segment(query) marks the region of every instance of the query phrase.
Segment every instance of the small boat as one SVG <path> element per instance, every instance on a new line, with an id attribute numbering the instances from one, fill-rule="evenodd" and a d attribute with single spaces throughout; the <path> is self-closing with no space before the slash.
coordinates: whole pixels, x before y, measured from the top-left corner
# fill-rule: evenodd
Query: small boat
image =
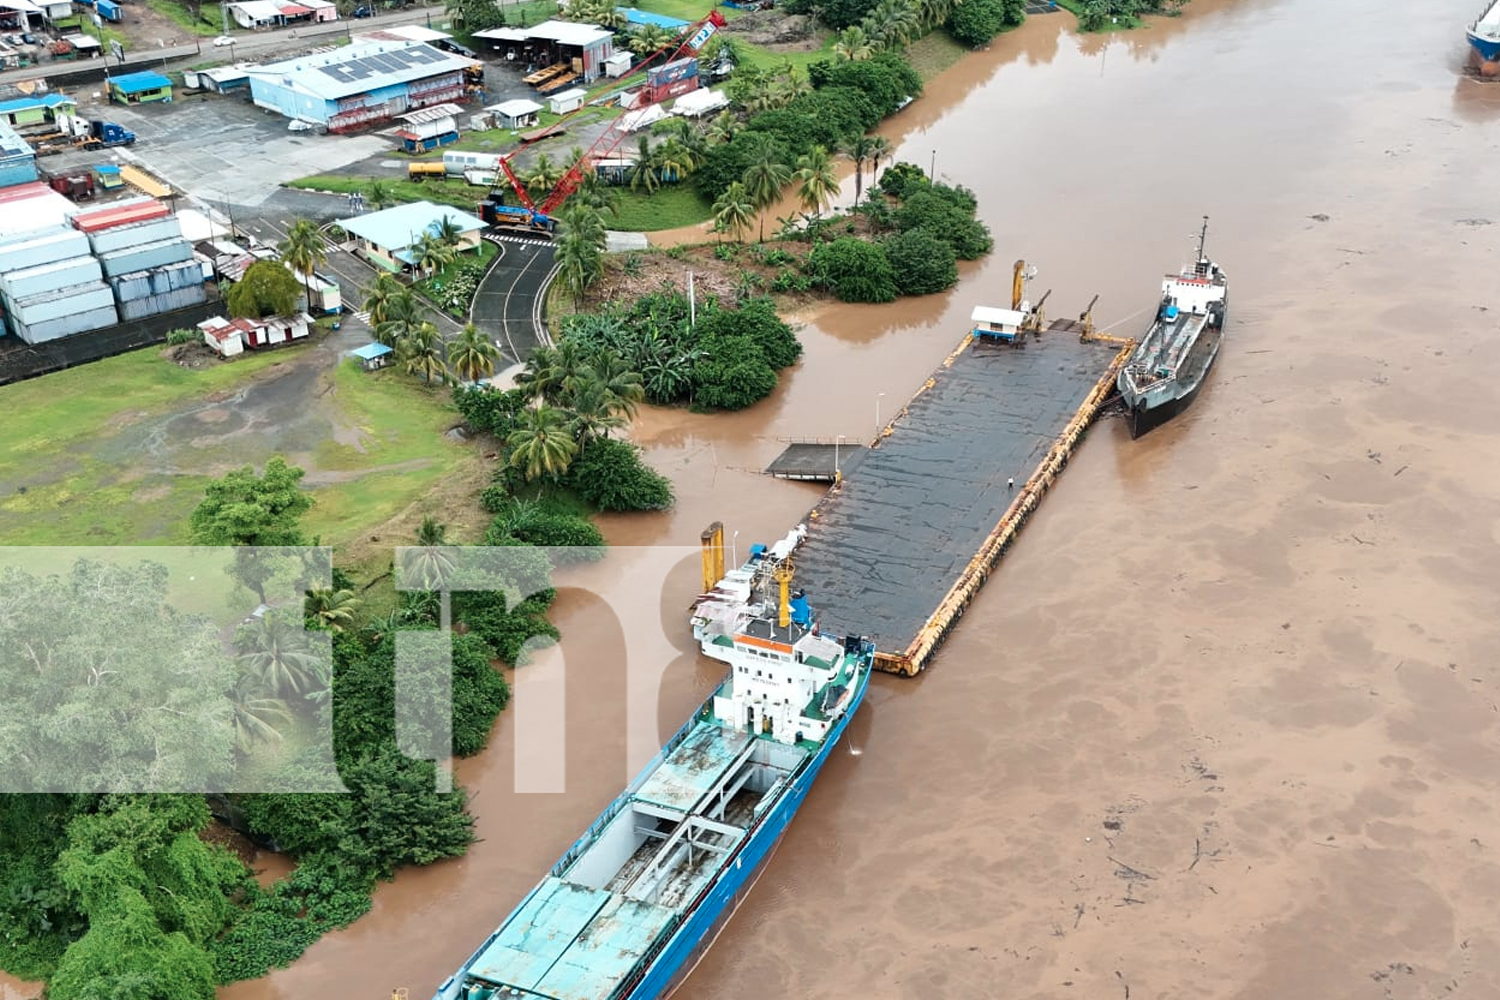
<path id="1" fill-rule="evenodd" d="M 1167 275 L 1162 284 L 1162 298 L 1153 323 L 1118 376 L 1117 387 L 1126 405 L 1132 437 L 1140 436 L 1185 409 L 1195 397 L 1219 351 L 1227 308 L 1227 276 L 1205 253 L 1208 219 L 1206 215 L 1199 235 L 1196 262 L 1175 275 Z"/>
<path id="2" fill-rule="evenodd" d="M 1494 62 L 1500 59 L 1500 0 L 1492 0 L 1485 12 L 1468 27 L 1467 40 L 1474 51 L 1483 62 Z"/>
<path id="3" fill-rule="evenodd" d="M 728 573 L 693 605 L 692 634 L 707 655 L 731 665 L 730 673 L 711 696 L 464 965 L 440 987 L 435 1000 L 655 1000 L 668 996 L 688 974 L 755 883 L 865 695 L 873 664 L 875 644 L 861 637 L 839 637 L 820 632 L 804 593 L 790 591 L 791 554 L 807 533 L 801 526 L 773 546 L 754 545 L 748 563 Z"/>

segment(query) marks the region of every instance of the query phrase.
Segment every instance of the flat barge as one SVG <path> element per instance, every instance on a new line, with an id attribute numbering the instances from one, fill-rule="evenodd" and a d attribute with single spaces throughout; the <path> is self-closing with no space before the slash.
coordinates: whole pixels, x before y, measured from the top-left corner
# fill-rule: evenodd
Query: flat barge
<path id="1" fill-rule="evenodd" d="M 966 337 L 880 432 L 857 465 L 837 480 L 806 517 L 807 536 L 795 552 L 798 581 L 834 631 L 854 631 L 875 642 L 877 669 L 912 676 L 924 668 L 1064 466 L 1084 432 L 1114 394 L 1117 377 L 1136 342 L 1094 333 L 1089 310 L 1081 322 L 1057 321 L 1040 333 L 1021 334 L 1010 346 L 987 346 L 977 333 Z"/>

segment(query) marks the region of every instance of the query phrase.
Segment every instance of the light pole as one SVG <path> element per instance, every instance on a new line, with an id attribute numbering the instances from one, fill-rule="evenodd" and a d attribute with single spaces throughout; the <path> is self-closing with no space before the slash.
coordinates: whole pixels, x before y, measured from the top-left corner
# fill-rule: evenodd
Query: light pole
<path id="1" fill-rule="evenodd" d="M 882 427 L 880 418 L 881 410 L 881 400 L 886 393 L 882 392 L 877 394 L 875 402 L 875 429 L 876 437 L 879 437 Z"/>
<path id="2" fill-rule="evenodd" d="M 732 568 L 738 569 L 739 567 L 737 556 L 737 539 L 739 532 L 737 529 L 732 535 L 732 551 L 731 556 L 732 564 Z"/>
<path id="3" fill-rule="evenodd" d="M 937 150 L 933 149 L 929 175 L 930 182 L 935 183 L 935 159 Z"/>

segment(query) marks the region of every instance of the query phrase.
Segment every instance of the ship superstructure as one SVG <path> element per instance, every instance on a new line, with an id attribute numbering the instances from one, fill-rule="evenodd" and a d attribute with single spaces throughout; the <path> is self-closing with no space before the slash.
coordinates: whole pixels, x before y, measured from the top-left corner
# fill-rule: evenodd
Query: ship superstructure
<path id="1" fill-rule="evenodd" d="M 674 989 L 750 889 L 864 696 L 872 667 L 875 645 L 859 637 L 841 638 L 820 634 L 805 596 L 790 594 L 792 542 L 784 540 L 771 549 L 756 545 L 747 564 L 726 574 L 696 602 L 691 626 L 704 651 L 732 668 L 717 690 L 438 993 L 437 1000 L 656 1000 Z"/>

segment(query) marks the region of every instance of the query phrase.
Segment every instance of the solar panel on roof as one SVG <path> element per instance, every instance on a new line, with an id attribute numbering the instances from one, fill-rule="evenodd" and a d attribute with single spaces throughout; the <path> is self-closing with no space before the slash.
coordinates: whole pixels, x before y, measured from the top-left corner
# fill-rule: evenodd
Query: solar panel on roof
<path id="1" fill-rule="evenodd" d="M 360 64 L 375 71 L 390 73 L 406 68 L 404 63 L 397 59 L 389 57 L 383 54 L 376 54 L 359 60 Z"/>

